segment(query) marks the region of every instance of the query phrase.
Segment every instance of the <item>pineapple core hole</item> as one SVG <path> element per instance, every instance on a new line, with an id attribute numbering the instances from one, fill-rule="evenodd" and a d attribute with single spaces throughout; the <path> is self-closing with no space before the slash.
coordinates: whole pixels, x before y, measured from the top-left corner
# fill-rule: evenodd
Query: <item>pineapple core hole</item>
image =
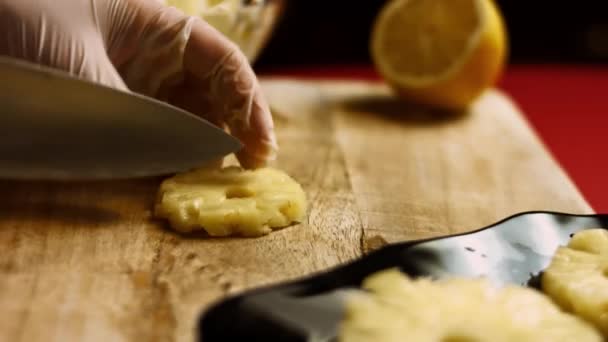
<path id="1" fill-rule="evenodd" d="M 237 198 L 247 198 L 252 197 L 255 195 L 253 191 L 244 187 L 235 187 L 233 188 L 229 188 L 226 192 L 226 198 L 230 199 Z"/>

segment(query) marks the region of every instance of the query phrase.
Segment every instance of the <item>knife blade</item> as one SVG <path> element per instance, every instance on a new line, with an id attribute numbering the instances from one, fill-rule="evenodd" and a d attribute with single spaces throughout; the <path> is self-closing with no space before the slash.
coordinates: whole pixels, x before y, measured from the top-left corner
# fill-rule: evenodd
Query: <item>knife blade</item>
<path id="1" fill-rule="evenodd" d="M 146 96 L 125 92 L 74 77 L 65 72 L 7 57 L 0 57 L 0 148 L 0 178 L 19 179 L 78 180 L 128 178 L 154 176 L 179 172 L 199 166 L 210 160 L 218 159 L 240 149 L 242 145 L 237 139 L 204 119 L 168 104 Z"/>

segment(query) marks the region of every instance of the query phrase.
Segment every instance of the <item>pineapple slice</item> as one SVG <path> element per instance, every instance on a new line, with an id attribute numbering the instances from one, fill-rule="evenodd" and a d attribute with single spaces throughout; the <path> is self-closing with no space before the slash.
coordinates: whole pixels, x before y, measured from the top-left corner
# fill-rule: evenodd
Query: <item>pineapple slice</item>
<path id="1" fill-rule="evenodd" d="M 567 246 L 558 248 L 548 268 L 542 274 L 542 290 L 565 310 L 573 313 L 583 318 L 596 326 L 608 339 L 608 231 L 603 229 L 588 229 L 575 234 Z"/>
<path id="2" fill-rule="evenodd" d="M 575 316 L 563 312 L 551 300 L 535 290 L 517 286 L 496 287 L 484 279 L 453 278 L 437 281 L 422 278 L 413 280 L 397 270 L 390 269 L 372 275 L 364 281 L 363 286 L 369 293 L 356 293 L 347 301 L 346 316 L 340 327 L 339 341 L 348 342 L 377 341 L 389 342 L 394 341 L 444 342 L 487 341 L 497 342 L 506 341 L 576 341 L 581 342 L 602 340 L 601 336 L 591 325 Z"/>
<path id="3" fill-rule="evenodd" d="M 156 216 L 168 219 L 173 229 L 182 232 L 204 229 L 210 236 L 224 236 L 233 235 L 258 236 L 270 233 L 273 229 L 287 226 L 303 219 L 306 212 L 306 196 L 301 186 L 284 172 L 271 168 L 263 168 L 255 170 L 244 170 L 234 165 L 219 170 L 199 169 L 177 175 L 164 181 L 160 187 L 155 210 Z"/>

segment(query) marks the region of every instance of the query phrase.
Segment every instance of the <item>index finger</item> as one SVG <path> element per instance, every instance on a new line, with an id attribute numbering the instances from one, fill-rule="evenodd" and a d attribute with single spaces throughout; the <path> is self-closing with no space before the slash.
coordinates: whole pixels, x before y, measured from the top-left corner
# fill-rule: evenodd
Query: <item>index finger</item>
<path id="1" fill-rule="evenodd" d="M 236 154 L 242 167 L 253 168 L 263 166 L 270 160 L 274 159 L 278 149 L 271 112 L 255 74 L 244 55 L 235 44 L 210 25 L 201 20 L 196 20 L 192 28 L 191 35 L 184 56 L 184 67 L 202 80 L 209 80 L 212 94 L 217 102 L 214 107 L 219 111 L 234 136 L 241 140 L 244 146 L 242 151 Z"/>

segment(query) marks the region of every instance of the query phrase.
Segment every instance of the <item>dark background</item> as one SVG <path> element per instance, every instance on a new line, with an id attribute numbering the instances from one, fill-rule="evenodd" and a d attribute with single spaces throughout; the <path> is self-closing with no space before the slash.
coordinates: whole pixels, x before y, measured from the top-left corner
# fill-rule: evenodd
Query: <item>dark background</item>
<path id="1" fill-rule="evenodd" d="M 505 19 L 509 36 L 509 57 L 511 63 L 608 63 L 608 9 L 607 0 L 585 1 L 503 0 L 496 1 Z M 309 64 L 359 64 L 370 63 L 368 51 L 368 42 L 371 25 L 378 11 L 385 2 L 380 0 L 287 0 L 288 3 L 282 20 L 276 28 L 276 32 L 257 62 L 257 66 L 283 66 Z"/>
<path id="2" fill-rule="evenodd" d="M 515 101 L 526 117 L 593 206 L 599 212 L 608 212 L 608 201 L 606 196 L 608 164 L 602 156 L 606 146 L 605 132 L 608 125 L 608 103 L 605 95 L 608 84 L 608 0 L 587 1 L 539 0 L 496 0 L 508 26 L 510 61 L 514 66 L 507 71 L 498 85 Z M 369 64 L 368 41 L 371 24 L 384 0 L 288 0 L 289 4 L 285 17 L 257 64 L 272 71 L 274 66 L 288 73 L 300 70 L 320 74 L 342 70 L 341 76 L 365 77 L 359 70 L 374 70 L 370 67 L 358 68 L 335 68 L 333 64 Z M 325 68 L 314 68 L 315 64 L 330 65 Z M 299 65 L 313 65 L 313 68 L 298 68 Z"/>

